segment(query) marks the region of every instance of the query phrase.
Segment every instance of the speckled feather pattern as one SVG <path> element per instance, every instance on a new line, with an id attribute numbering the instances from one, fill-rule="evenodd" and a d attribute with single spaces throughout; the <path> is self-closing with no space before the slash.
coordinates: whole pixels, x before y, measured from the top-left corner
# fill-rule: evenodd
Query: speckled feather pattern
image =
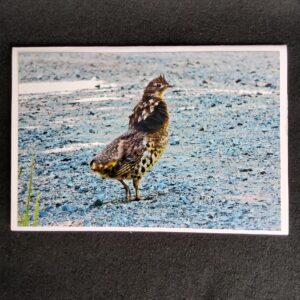
<path id="1" fill-rule="evenodd" d="M 162 155 L 168 142 L 168 129 L 169 117 L 167 105 L 163 98 L 151 94 L 147 94 L 146 89 L 143 97 L 134 108 L 132 113 L 129 118 L 129 130 L 125 133 L 114 140 L 100 153 L 94 157 L 91 163 L 91 169 L 104 178 L 108 178 L 121 180 L 126 179 L 141 179 L 144 174 L 152 168 Z"/>

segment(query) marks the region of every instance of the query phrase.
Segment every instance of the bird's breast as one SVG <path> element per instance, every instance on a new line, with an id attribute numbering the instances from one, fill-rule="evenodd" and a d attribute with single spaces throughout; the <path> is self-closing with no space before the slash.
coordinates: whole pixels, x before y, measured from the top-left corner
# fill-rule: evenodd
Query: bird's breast
<path id="1" fill-rule="evenodd" d="M 168 134 L 167 130 L 160 130 L 160 132 L 153 133 L 146 136 L 145 137 L 143 142 L 146 147 L 138 165 L 136 170 L 138 175 L 142 176 L 153 167 L 160 158 L 162 155 L 167 145 L 168 141 Z"/>

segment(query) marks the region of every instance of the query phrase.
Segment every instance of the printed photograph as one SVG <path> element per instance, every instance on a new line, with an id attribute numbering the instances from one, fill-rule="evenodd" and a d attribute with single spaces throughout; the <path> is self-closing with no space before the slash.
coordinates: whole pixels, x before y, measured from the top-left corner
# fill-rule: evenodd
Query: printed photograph
<path id="1" fill-rule="evenodd" d="M 48 231 L 52 230 L 127 231 L 151 231 L 268 234 L 288 234 L 287 115 L 287 58 L 285 46 L 195 46 L 191 47 L 71 47 L 13 48 L 12 109 L 12 204 L 11 224 L 12 230 Z"/>

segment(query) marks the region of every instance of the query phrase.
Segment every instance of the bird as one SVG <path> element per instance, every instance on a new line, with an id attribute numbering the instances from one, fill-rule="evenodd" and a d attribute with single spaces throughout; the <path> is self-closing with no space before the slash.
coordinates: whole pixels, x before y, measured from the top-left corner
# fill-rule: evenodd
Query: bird
<path id="1" fill-rule="evenodd" d="M 144 90 L 142 97 L 135 106 L 129 118 L 129 123 L 128 130 L 123 134 L 115 139 L 103 149 L 103 151 L 93 157 L 90 162 L 90 167 L 92 171 L 99 175 L 104 179 L 113 179 L 118 181 L 123 185 L 127 201 L 136 201 L 141 200 L 141 195 L 139 189 L 141 180 L 146 173 L 152 168 L 162 155 L 168 143 L 169 115 L 168 107 L 164 97 L 165 91 L 173 86 L 167 82 L 164 75 L 160 75 L 148 83 Z M 132 180 L 135 191 L 135 196 L 132 200 L 131 192 L 129 187 L 124 180 Z"/>

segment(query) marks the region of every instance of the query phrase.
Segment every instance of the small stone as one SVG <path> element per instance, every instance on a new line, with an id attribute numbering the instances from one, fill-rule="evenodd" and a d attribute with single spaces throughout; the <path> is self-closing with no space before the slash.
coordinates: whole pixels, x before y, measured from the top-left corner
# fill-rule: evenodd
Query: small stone
<path id="1" fill-rule="evenodd" d="M 78 191 L 81 193 L 85 193 L 89 191 L 87 187 L 80 187 Z"/>
<path id="2" fill-rule="evenodd" d="M 61 206 L 63 212 L 64 211 L 69 212 L 73 212 L 74 210 L 74 208 L 67 204 L 65 204 Z"/>
<path id="3" fill-rule="evenodd" d="M 188 200 L 186 196 L 182 195 L 181 195 L 179 199 L 181 201 L 185 204 L 189 203 L 188 202 Z"/>
<path id="4" fill-rule="evenodd" d="M 204 186 L 204 190 L 207 191 L 211 191 L 213 189 L 208 185 L 206 186 Z"/>
<path id="5" fill-rule="evenodd" d="M 72 159 L 70 157 L 66 157 L 61 160 L 62 161 L 70 161 Z"/>
<path id="6" fill-rule="evenodd" d="M 42 218 L 47 217 L 48 213 L 44 211 L 40 211 L 39 214 L 39 218 Z"/>
<path id="7" fill-rule="evenodd" d="M 167 185 L 163 182 L 159 182 L 157 186 L 159 189 L 163 189 L 167 187 Z"/>
<path id="8" fill-rule="evenodd" d="M 171 140 L 170 145 L 179 145 L 180 143 L 179 138 L 178 137 L 174 137 L 172 141 Z"/>
<path id="9" fill-rule="evenodd" d="M 67 185 L 70 189 L 71 188 L 75 185 L 71 182 L 68 182 Z"/>
<path id="10" fill-rule="evenodd" d="M 93 204 L 94 207 L 99 207 L 103 205 L 103 202 L 101 200 L 97 199 Z"/>
<path id="11" fill-rule="evenodd" d="M 69 169 L 69 166 L 65 165 L 61 165 L 60 168 L 61 171 L 65 171 Z"/>
<path id="12" fill-rule="evenodd" d="M 246 167 L 245 169 L 241 169 L 238 171 L 243 172 L 250 172 L 254 170 L 252 168 L 248 168 L 248 170 Z"/>
<path id="13" fill-rule="evenodd" d="M 95 130 L 93 129 L 89 129 L 89 133 L 95 133 Z"/>

